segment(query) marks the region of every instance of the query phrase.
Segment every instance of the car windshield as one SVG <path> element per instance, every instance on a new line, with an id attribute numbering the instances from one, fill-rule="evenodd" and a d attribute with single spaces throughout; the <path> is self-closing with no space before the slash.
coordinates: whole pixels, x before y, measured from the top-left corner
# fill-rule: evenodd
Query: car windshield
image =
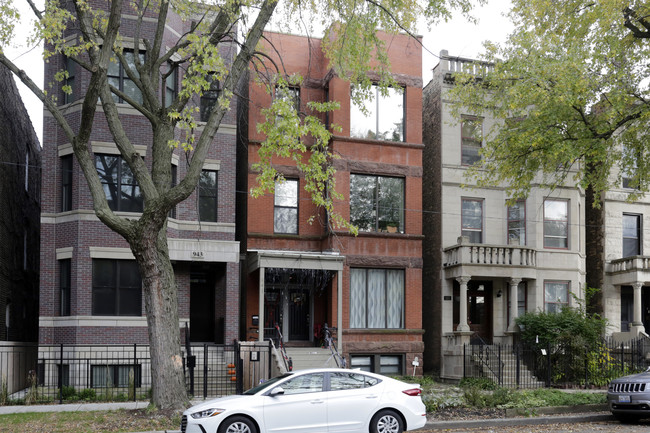
<path id="1" fill-rule="evenodd" d="M 281 375 L 265 381 L 254 387 L 244 392 L 243 395 L 253 395 L 271 386 L 280 380 L 292 375 L 288 372 L 287 374 Z"/>

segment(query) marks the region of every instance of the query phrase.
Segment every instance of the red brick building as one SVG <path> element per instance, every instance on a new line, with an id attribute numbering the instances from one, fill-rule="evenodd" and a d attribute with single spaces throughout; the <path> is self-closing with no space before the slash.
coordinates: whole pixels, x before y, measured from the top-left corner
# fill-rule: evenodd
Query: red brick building
<path id="1" fill-rule="evenodd" d="M 422 295 L 422 105 L 421 44 L 407 35 L 383 36 L 392 66 L 392 73 L 399 87 L 383 95 L 376 86 L 372 87 L 373 99 L 367 103 L 368 117 L 350 102 L 350 83 L 336 75 L 328 65 L 319 39 L 266 32 L 268 54 L 290 75 L 297 74 L 303 77 L 302 85 L 288 89 L 300 114 L 319 115 L 322 122 L 341 126 L 330 142 L 331 150 L 341 158 L 335 160 L 337 189 L 345 198 L 336 204 L 336 210 L 361 229 L 356 237 L 345 231 L 328 229 L 323 211 L 316 208 L 304 188 L 304 180 L 291 160 L 273 159 L 274 165 L 288 181 L 276 184 L 275 193 L 255 199 L 245 194 L 239 195 L 237 231 L 245 255 L 242 265 L 242 331 L 250 341 L 272 336 L 277 323 L 287 345 L 318 345 L 318 331 L 325 323 L 335 328 L 338 345 L 351 366 L 387 373 L 411 373 L 412 361 L 423 354 L 421 305 Z M 249 103 L 240 105 L 238 160 L 238 191 L 245 192 L 256 184 L 256 174 L 251 167 L 258 159 L 257 151 L 264 137 L 255 126 L 264 119 L 260 110 L 271 105 L 272 97 L 255 80 L 256 71 L 251 68 L 251 76 L 241 89 Z M 339 101 L 340 109 L 325 115 L 309 111 L 307 101 Z M 307 221 L 314 215 L 318 216 L 311 225 Z"/>
<path id="2" fill-rule="evenodd" d="M 44 120 L 41 232 L 40 295 L 40 329 L 39 340 L 41 344 L 121 344 L 146 343 L 148 339 L 140 278 L 133 255 L 124 239 L 109 229 L 95 216 L 88 186 L 72 151 L 72 147 L 52 116 L 46 112 Z M 239 337 L 239 246 L 235 239 L 235 182 L 236 104 L 233 100 L 231 110 L 224 118 L 205 162 L 199 188 L 173 210 L 168 221 L 168 245 L 178 284 L 180 328 L 189 323 L 192 341 L 229 342 Z M 138 187 L 114 143 L 102 110 L 97 109 L 90 144 L 110 204 L 121 217 L 138 218 L 142 209 L 142 200 Z M 82 99 L 90 77 L 84 69 L 62 56 L 54 56 L 45 63 L 45 82 L 58 84 L 53 78 L 57 71 L 68 69 L 69 77 L 63 84 L 71 85 L 72 94 L 66 95 L 58 88 L 61 108 L 73 128 L 79 124 Z M 145 116 L 114 96 L 128 136 L 150 168 L 152 158 L 152 128 Z M 191 22 L 182 20 L 170 12 L 162 51 L 173 46 L 178 37 L 189 30 Z M 124 12 L 120 32 L 124 42 L 126 56 L 133 56 L 136 12 L 132 10 Z M 110 65 L 108 74 L 114 85 L 130 89 L 134 98 L 139 92 L 125 74 L 123 65 L 115 62 Z M 160 91 L 160 98 L 175 96 L 181 84 L 180 73 L 174 72 L 166 79 Z M 173 175 L 178 181 L 186 174 L 186 155 L 177 148 L 170 162 Z M 141 31 L 142 38 L 151 38 L 158 18 L 147 10 Z M 214 90 L 193 101 L 201 108 L 201 115 L 215 101 Z M 228 63 L 236 53 L 234 43 L 220 42 L 221 53 Z M 66 36 L 73 40 L 75 30 L 71 28 Z"/>

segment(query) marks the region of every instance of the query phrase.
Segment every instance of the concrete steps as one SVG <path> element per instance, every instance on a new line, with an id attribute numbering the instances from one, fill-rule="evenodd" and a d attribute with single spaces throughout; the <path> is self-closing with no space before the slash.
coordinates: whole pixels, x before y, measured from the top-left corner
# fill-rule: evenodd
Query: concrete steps
<path id="1" fill-rule="evenodd" d="M 332 367 L 335 368 L 337 367 L 336 363 L 329 349 L 326 349 L 314 347 L 288 347 L 286 348 L 287 355 L 291 358 L 293 365 L 293 370 L 300 370 L 314 368 Z"/>

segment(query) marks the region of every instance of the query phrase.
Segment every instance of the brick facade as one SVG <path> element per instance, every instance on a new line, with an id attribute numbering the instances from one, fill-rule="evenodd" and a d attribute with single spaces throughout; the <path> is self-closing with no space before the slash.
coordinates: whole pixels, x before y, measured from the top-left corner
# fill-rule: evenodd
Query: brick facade
<path id="1" fill-rule="evenodd" d="M 297 178 L 299 182 L 298 234 L 274 234 L 274 195 L 270 193 L 256 199 L 249 197 L 239 203 L 238 231 L 243 251 L 248 253 L 242 269 L 248 269 L 247 275 L 242 276 L 244 303 L 242 330 L 250 340 L 260 338 L 251 319 L 259 314 L 260 270 L 267 259 L 269 264 L 275 259 L 285 267 L 265 269 L 265 297 L 277 290 L 289 305 L 294 298 L 271 280 L 290 274 L 286 283 L 289 291 L 294 290 L 291 279 L 324 268 L 333 256 L 340 258 L 342 265 L 322 292 L 313 287 L 309 289 L 310 315 L 301 326 L 308 328 L 304 336 L 293 339 L 287 334 L 292 312 L 288 307 L 280 307 L 285 340 L 290 344 L 316 344 L 313 329 L 324 323 L 342 329 L 342 350 L 349 362 L 352 357 L 394 355 L 400 357 L 402 372 L 411 371 L 411 362 L 423 354 L 421 305 L 422 299 L 422 143 L 421 110 L 422 104 L 421 47 L 417 41 L 405 35 L 381 35 L 386 41 L 394 79 L 404 88 L 404 141 L 389 141 L 354 138 L 350 132 L 350 83 L 336 76 L 329 67 L 318 39 L 268 32 L 266 36 L 272 49 L 266 50 L 270 55 L 279 57 L 287 75 L 298 74 L 303 77 L 300 93 L 300 111 L 342 127 L 330 141 L 330 150 L 342 158 L 333 161 L 336 169 L 336 189 L 345 197 L 334 208 L 346 219 L 350 217 L 350 174 L 396 177 L 404 180 L 404 211 L 403 234 L 364 230 L 356 237 L 344 231 L 330 231 L 316 219 L 312 225 L 307 220 L 315 214 L 324 219 L 325 215 L 312 204 L 309 194 L 303 189 L 298 171 L 289 159 L 274 158 L 275 167 L 288 178 Z M 350 268 L 403 271 L 404 279 L 403 310 L 404 324 L 397 329 L 352 328 L 350 324 Z M 258 159 L 257 150 L 264 137 L 257 131 L 256 125 L 263 120 L 261 109 L 270 105 L 271 97 L 254 79 L 254 73 L 251 69 L 251 78 L 241 86 L 251 102 L 240 110 L 240 126 L 239 167 L 248 174 L 238 173 L 239 191 L 246 191 L 256 184 L 256 173 L 250 168 Z M 341 107 L 327 116 L 308 111 L 307 101 L 327 101 L 338 101 Z M 338 286 L 340 278 L 342 289 L 342 311 L 338 311 Z M 265 313 L 272 307 L 266 298 Z M 265 327 L 273 326 L 267 316 Z"/>
<path id="2" fill-rule="evenodd" d="M 0 252 L 0 341 L 33 342 L 37 340 L 38 326 L 38 301 L 39 231 L 41 163 L 41 151 L 38 139 L 14 82 L 13 76 L 8 69 L 0 66 L 0 89 L 3 96 L 0 100 L 0 146 L 2 150 L 2 160 L 0 164 L 0 201 L 4 204 L 0 218 L 0 238 L 2 245 Z"/>
<path id="3" fill-rule="evenodd" d="M 73 153 L 70 144 L 52 116 L 46 113 L 44 118 L 43 171 L 43 197 L 41 237 L 40 310 L 40 342 L 44 344 L 91 344 L 112 343 L 117 344 L 146 343 L 148 339 L 143 301 L 141 316 L 108 316 L 93 314 L 93 261 L 99 259 L 134 260 L 125 240 L 102 224 L 94 214 L 91 195 L 77 161 L 73 161 L 72 180 L 72 208 L 62 211 L 62 156 Z M 193 340 L 204 337 L 216 343 L 238 339 L 239 283 L 238 245 L 235 240 L 236 103 L 233 99 L 231 110 L 227 112 L 208 152 L 205 169 L 217 171 L 218 199 L 217 222 L 199 222 L 197 191 L 176 206 L 174 217 L 169 218 L 167 236 L 178 287 L 180 327 L 195 324 L 195 332 L 190 331 Z M 127 137 L 138 147 L 149 169 L 152 161 L 152 127 L 147 119 L 126 104 L 117 103 Z M 118 155 L 102 109 L 97 109 L 90 144 L 95 155 L 108 153 Z M 188 31 L 191 23 L 170 12 L 162 49 L 173 46 L 178 36 Z M 71 261 L 70 309 L 69 314 L 61 315 L 61 260 Z M 60 86 L 53 79 L 55 73 L 64 67 L 63 56 L 53 56 L 45 65 L 45 82 Z M 79 125 L 82 99 L 77 99 L 63 107 L 67 119 L 73 128 Z M 120 34 L 127 39 L 135 33 L 135 11 L 124 11 Z M 176 166 L 178 183 L 187 173 L 186 156 L 182 150 L 175 149 L 171 164 Z M 73 89 L 74 95 L 82 95 L 91 77 L 81 68 L 77 68 Z M 143 24 L 142 35 L 152 35 L 156 19 L 149 10 Z M 223 42 L 219 48 L 225 61 L 230 63 L 235 52 L 234 44 Z M 208 298 L 190 296 L 195 291 Z M 137 213 L 121 215 L 137 219 Z M 212 328 L 209 332 L 202 332 L 206 326 Z M 63 92 L 58 99 L 63 103 Z"/>

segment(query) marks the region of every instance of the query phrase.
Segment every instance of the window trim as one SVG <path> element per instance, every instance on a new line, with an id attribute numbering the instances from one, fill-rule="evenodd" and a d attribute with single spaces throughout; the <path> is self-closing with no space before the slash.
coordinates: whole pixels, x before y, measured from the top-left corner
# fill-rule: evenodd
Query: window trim
<path id="1" fill-rule="evenodd" d="M 215 106 L 218 104 L 218 100 L 221 95 L 222 89 L 220 80 L 215 79 L 211 74 L 206 79 L 211 83 L 208 89 L 202 92 L 199 98 L 199 121 L 203 122 L 207 122 Z"/>
<path id="2" fill-rule="evenodd" d="M 485 239 L 484 232 L 485 226 L 484 217 L 485 219 L 484 205 L 485 199 L 481 198 L 461 197 L 461 222 L 460 220 L 461 228 L 461 236 L 465 236 L 464 232 L 468 231 L 471 232 L 480 233 L 480 242 L 471 242 L 471 236 L 470 239 L 470 243 L 477 243 L 481 244 L 485 243 Z M 468 229 L 464 228 L 464 220 L 465 214 L 463 205 L 465 201 L 479 202 L 481 211 L 481 224 L 480 231 L 474 228 Z"/>
<path id="3" fill-rule="evenodd" d="M 628 213 L 624 212 L 622 216 L 622 253 L 622 257 L 631 257 L 641 255 L 643 255 L 643 244 L 642 240 L 643 232 L 643 219 L 642 214 Z M 636 237 L 625 237 L 625 230 L 623 221 L 627 217 L 634 217 L 636 220 Z M 637 254 L 631 256 L 625 255 L 625 239 L 635 239 Z"/>
<path id="4" fill-rule="evenodd" d="M 406 218 L 405 214 L 406 204 L 406 178 L 397 176 L 388 176 L 360 173 L 350 173 L 350 185 L 352 185 L 352 180 L 353 176 L 365 177 L 370 178 L 374 178 L 374 194 L 372 206 L 373 206 L 374 220 L 374 227 L 369 230 L 360 227 L 359 230 L 366 233 L 392 233 L 401 234 L 406 233 Z M 400 222 L 394 233 L 387 227 L 395 227 L 392 225 L 386 224 L 386 230 L 380 229 L 380 219 L 381 215 L 379 210 L 382 206 L 379 201 L 380 187 L 380 179 L 400 179 L 402 186 L 401 195 Z M 350 187 L 350 222 L 354 224 L 352 220 L 352 190 Z"/>
<path id="5" fill-rule="evenodd" d="M 399 357 L 400 361 L 399 368 L 402 371 L 396 375 L 404 375 L 406 370 L 405 365 L 405 353 L 349 353 L 350 367 L 354 372 L 355 368 L 362 372 L 367 371 L 374 373 L 390 375 L 395 375 L 395 373 L 383 373 L 381 369 L 381 357 Z M 353 363 L 354 358 L 359 358 L 363 357 L 370 357 L 370 370 L 365 370 L 361 367 L 355 366 Z"/>
<path id="6" fill-rule="evenodd" d="M 114 62 L 109 62 L 109 66 L 107 69 L 107 81 L 111 78 L 117 79 L 118 84 L 117 88 L 124 94 L 124 84 L 127 80 L 133 83 L 133 84 L 138 91 L 140 95 L 138 103 L 143 103 L 143 96 L 141 91 L 128 75 L 121 61 L 117 57 Z M 124 49 L 123 54 L 126 58 L 129 54 L 133 55 L 134 65 L 135 63 L 135 49 Z M 110 93 L 113 97 L 114 102 L 123 104 L 127 103 L 118 95 L 114 93 Z M 111 75 L 110 70 L 110 65 L 114 63 L 119 67 L 117 75 Z M 146 59 L 144 50 L 138 50 L 141 64 L 144 63 Z M 136 74 L 139 73 L 135 69 Z"/>
<path id="7" fill-rule="evenodd" d="M 544 280 L 544 312 L 549 312 L 548 306 L 549 304 L 556 305 L 569 306 L 569 296 L 571 288 L 571 282 L 567 280 Z M 566 302 L 548 302 L 546 295 L 546 284 L 561 284 L 565 285 L 566 289 Z"/>
<path id="8" fill-rule="evenodd" d="M 482 159 L 480 154 L 480 150 L 483 146 L 484 128 L 484 118 L 477 116 L 465 115 L 461 115 L 461 129 L 460 133 L 461 139 L 461 166 L 471 166 L 475 164 L 480 162 Z M 463 136 L 464 125 L 465 121 L 474 122 L 480 122 L 481 134 L 480 140 L 475 137 L 467 136 Z M 467 146 L 479 149 L 478 160 L 471 163 L 466 162 L 464 156 L 465 154 L 463 149 Z M 469 146 L 470 143 L 474 143 L 473 145 Z"/>
<path id="9" fill-rule="evenodd" d="M 365 272 L 366 276 L 365 281 L 364 293 L 365 307 L 364 305 L 365 316 L 363 319 L 363 326 L 353 326 L 349 316 L 348 320 L 350 329 L 370 329 L 393 330 L 405 329 L 406 323 L 406 273 L 405 269 L 399 268 L 376 268 L 350 267 L 350 274 L 354 270 L 361 270 Z M 369 281 L 368 276 L 369 271 L 384 271 L 384 294 L 385 304 L 382 318 L 384 323 L 383 327 L 369 327 L 368 318 L 368 314 L 369 310 L 368 305 L 368 293 L 369 289 L 368 285 Z M 400 323 L 399 327 L 388 327 L 388 311 L 389 307 L 388 296 L 388 286 L 387 281 L 388 275 L 388 271 L 400 271 L 402 276 L 401 311 Z M 349 298 L 349 308 L 351 312 L 353 299 L 351 295 Z M 349 292 L 352 293 L 352 279 L 350 275 Z"/>
<path id="10" fill-rule="evenodd" d="M 114 211 L 119 212 L 129 212 L 142 213 L 144 209 L 144 198 L 140 194 L 140 199 L 136 201 L 140 210 L 122 210 L 122 188 L 124 185 L 133 187 L 140 188 L 135 177 L 135 175 L 133 176 L 134 184 L 126 184 L 122 183 L 122 162 L 125 159 L 119 154 L 115 154 L 95 153 L 95 169 L 98 169 L 97 164 L 98 158 L 105 157 L 118 158 L 117 169 L 117 180 L 116 189 L 119 193 L 116 198 L 115 209 L 112 208 L 109 201 L 109 208 Z M 110 185 L 114 183 L 110 182 L 106 182 L 100 175 L 100 181 L 102 185 Z"/>
<path id="11" fill-rule="evenodd" d="M 570 208 L 568 199 L 552 198 L 545 197 L 543 203 L 543 246 L 545 249 L 568 250 L 570 249 L 570 229 L 569 225 L 570 219 Z M 566 239 L 566 246 L 564 247 L 547 246 L 546 242 L 547 238 L 557 239 L 561 239 L 559 236 L 552 236 L 546 234 L 546 225 L 547 221 L 565 221 L 566 225 L 566 237 L 565 237 L 561 238 Z M 546 214 L 546 202 L 563 202 L 566 207 L 566 220 L 547 219 Z"/>
<path id="12" fill-rule="evenodd" d="M 64 259 L 58 260 L 59 266 L 59 293 L 60 297 L 59 308 L 59 316 L 63 317 L 71 315 L 71 286 L 72 278 L 71 276 L 72 268 L 71 264 L 72 260 L 68 258 L 69 259 Z"/>
<path id="13" fill-rule="evenodd" d="M 121 264 L 126 262 L 131 263 L 135 263 L 135 260 L 108 259 L 92 258 L 91 293 L 91 316 L 122 317 L 142 317 L 142 281 L 140 276 L 140 286 L 138 292 L 138 314 L 123 314 L 120 310 L 120 297 L 121 289 L 128 290 L 135 290 L 135 287 L 121 287 L 120 280 Z M 96 313 L 95 305 L 95 289 L 106 288 L 114 290 L 115 294 L 114 305 L 116 311 L 112 314 L 106 314 Z M 97 261 L 111 262 L 113 266 L 115 285 L 114 287 L 96 286 L 95 281 L 95 277 L 94 266 Z"/>
<path id="14" fill-rule="evenodd" d="M 171 62 L 168 62 L 169 71 L 169 75 L 166 76 L 163 82 L 163 106 L 167 109 L 178 95 L 178 66 L 173 65 Z"/>
<path id="15" fill-rule="evenodd" d="M 274 234 L 284 234 L 295 235 L 299 234 L 299 230 L 300 200 L 300 180 L 296 178 L 285 178 L 283 182 L 296 182 L 296 202 L 295 206 L 284 206 L 276 204 L 276 195 L 274 192 L 274 201 L 273 228 Z M 295 209 L 296 214 L 296 218 L 295 231 L 285 232 L 277 231 L 275 222 L 276 220 L 276 209 Z M 276 192 L 277 188 L 278 181 L 276 181 Z"/>
<path id="16" fill-rule="evenodd" d="M 201 178 L 206 174 L 206 173 L 211 174 L 213 173 L 215 182 L 213 187 L 211 190 L 213 194 L 204 194 L 205 189 L 201 187 L 201 180 L 199 180 L 198 191 L 198 199 L 199 203 L 198 214 L 199 221 L 204 222 L 218 222 L 218 196 L 219 198 L 218 189 L 218 178 L 219 170 L 209 170 L 203 169 L 201 173 Z M 211 207 L 214 212 L 214 219 L 203 218 L 201 214 L 201 210 L 203 209 L 204 200 L 205 201 L 212 205 Z"/>
<path id="17" fill-rule="evenodd" d="M 507 226 L 506 241 L 509 246 L 510 244 L 511 222 L 523 222 L 523 245 L 521 241 L 521 237 L 519 237 L 519 243 L 516 245 L 523 246 L 527 246 L 527 229 L 526 216 L 527 212 L 526 201 L 527 200 L 521 199 L 516 201 L 517 204 L 523 206 L 523 219 L 510 219 L 510 210 L 512 206 L 508 205 L 506 210 L 507 216 Z M 521 218 L 521 215 L 518 216 Z"/>
<path id="18" fill-rule="evenodd" d="M 379 110 L 384 100 L 379 98 L 388 98 L 381 95 L 379 85 L 378 83 L 374 83 L 370 86 L 374 89 L 372 102 L 375 106 L 374 131 L 373 129 L 374 138 L 369 138 L 365 136 L 355 135 L 352 130 L 353 121 L 352 117 L 356 108 L 353 107 L 352 101 L 350 101 L 350 138 L 366 139 L 390 142 L 406 142 L 407 140 L 406 128 L 407 122 L 406 96 L 407 86 L 398 84 L 397 86 L 389 86 L 388 89 L 400 89 L 402 98 L 401 129 L 401 136 L 399 140 L 394 140 L 378 138 L 379 132 L 380 115 Z M 370 103 L 372 101 L 366 101 Z"/>
<path id="19" fill-rule="evenodd" d="M 61 202 L 60 204 L 61 212 L 71 211 L 72 209 L 73 176 L 73 154 L 68 154 L 60 157 L 61 167 Z"/>

